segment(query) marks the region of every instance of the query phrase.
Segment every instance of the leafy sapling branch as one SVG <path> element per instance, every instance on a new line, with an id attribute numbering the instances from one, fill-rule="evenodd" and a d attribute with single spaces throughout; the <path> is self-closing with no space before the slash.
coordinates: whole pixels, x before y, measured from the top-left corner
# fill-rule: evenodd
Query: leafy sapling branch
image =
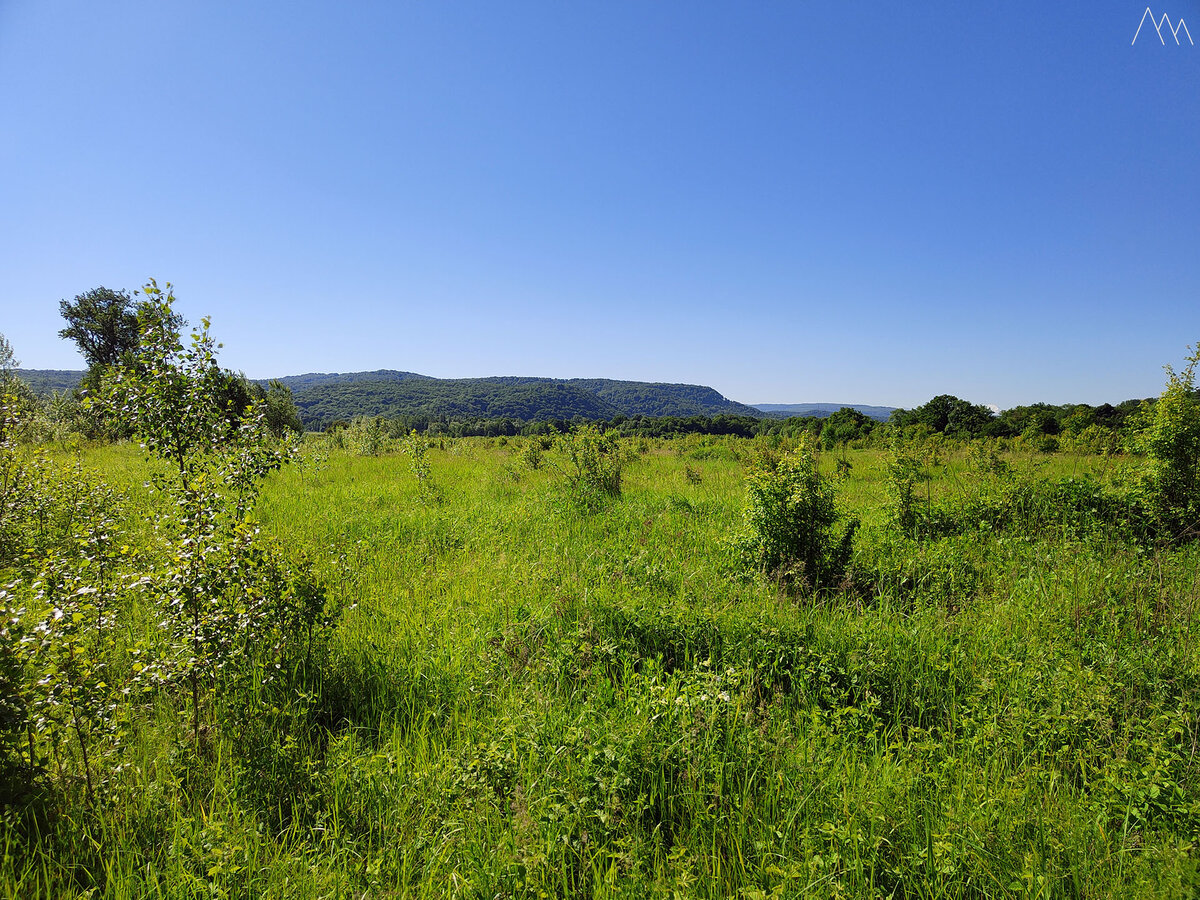
<path id="1" fill-rule="evenodd" d="M 143 290 L 141 346 L 110 379 L 104 402 L 132 428 L 146 450 L 169 465 L 169 472 L 156 482 L 172 498 L 175 515 L 160 523 L 160 533 L 167 543 L 166 566 L 153 578 L 167 636 L 167 653 L 145 672 L 157 678 L 186 685 L 190 698 L 192 734 L 202 734 L 202 711 L 211 692 L 231 685 L 297 635 L 310 636 L 323 611 L 324 595 L 307 572 L 285 564 L 277 550 L 262 540 L 249 518 L 265 476 L 294 458 L 299 450 L 295 440 L 275 435 L 259 398 L 239 410 L 230 402 L 231 375 L 219 368 L 207 318 L 193 332 L 186 348 L 172 325 L 179 322 L 170 285 L 161 290 L 153 280 Z M 290 635 L 282 634 L 282 623 L 298 626 Z"/>

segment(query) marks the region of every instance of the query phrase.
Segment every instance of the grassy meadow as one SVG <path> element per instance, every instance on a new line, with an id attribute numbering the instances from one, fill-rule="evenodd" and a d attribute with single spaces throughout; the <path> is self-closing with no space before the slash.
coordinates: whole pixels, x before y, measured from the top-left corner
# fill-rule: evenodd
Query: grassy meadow
<path id="1" fill-rule="evenodd" d="M 203 735 L 189 733 L 187 693 L 166 686 L 118 695 L 117 723 L 93 740 L 86 790 L 69 728 L 25 810 L 5 813 L 0 897 L 43 897 L 1193 897 L 1200 889 L 1200 627 L 1200 546 L 1156 544 L 1118 503 L 1136 460 L 929 443 L 912 450 L 908 525 L 897 526 L 897 457 L 884 449 L 853 449 L 822 454 L 819 465 L 842 513 L 861 520 L 849 568 L 835 585 L 753 571 L 738 562 L 747 473 L 787 452 L 787 440 L 692 437 L 625 441 L 619 494 L 581 494 L 560 449 L 529 454 L 531 438 L 432 440 L 418 457 L 395 446 L 365 457 L 311 440 L 300 461 L 269 476 L 253 514 L 262 535 L 310 561 L 333 620 L 300 679 L 261 678 L 205 701 Z M 49 463 L 99 474 L 120 494 L 113 504 L 127 541 L 151 543 L 166 497 L 144 486 L 152 463 L 130 444 L 59 454 Z M 162 625 L 129 591 L 109 653 L 107 683 L 121 686 Z"/>

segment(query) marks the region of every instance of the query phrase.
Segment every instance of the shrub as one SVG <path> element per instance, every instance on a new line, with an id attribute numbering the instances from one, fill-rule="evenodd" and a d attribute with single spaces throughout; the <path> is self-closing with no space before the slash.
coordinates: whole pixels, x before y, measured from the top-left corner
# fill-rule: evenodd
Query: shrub
<path id="1" fill-rule="evenodd" d="M 799 580 L 814 589 L 839 583 L 845 577 L 858 520 L 852 518 L 839 535 L 833 527 L 841 517 L 836 505 L 833 487 L 819 474 L 816 457 L 805 438 L 797 449 L 781 457 L 773 467 L 757 467 L 747 476 L 743 529 L 734 541 L 744 568 L 757 569 L 768 575 L 789 581 Z"/>
<path id="2" fill-rule="evenodd" d="M 364 456 L 379 456 L 385 451 L 387 443 L 387 436 L 382 418 L 377 417 L 359 417 L 347 428 L 341 431 L 341 440 L 344 447 L 357 455 Z"/>
<path id="3" fill-rule="evenodd" d="M 1060 437 L 1060 448 L 1065 451 L 1083 454 L 1091 454 L 1109 456 L 1120 451 L 1121 447 L 1121 439 L 1119 434 L 1112 429 L 1098 424 L 1091 424 L 1076 432 L 1068 433 Z"/>
<path id="4" fill-rule="evenodd" d="M 532 438 L 526 445 L 522 454 L 522 458 L 529 469 L 535 471 L 540 468 L 542 463 L 543 451 L 540 441 L 536 438 Z"/>
<path id="5" fill-rule="evenodd" d="M 911 448 L 896 440 L 893 444 L 888 463 L 888 487 L 892 502 L 891 520 L 894 525 L 903 533 L 909 536 L 916 536 L 918 521 L 918 510 L 915 492 L 916 484 L 925 477 L 921 462 Z"/>
<path id="6" fill-rule="evenodd" d="M 1135 448 L 1146 454 L 1146 463 L 1139 480 L 1139 486 L 1162 534 L 1173 539 L 1195 538 L 1200 532 L 1200 398 L 1195 389 L 1195 370 L 1200 361 L 1200 344 L 1194 346 L 1183 371 L 1177 372 L 1169 365 L 1165 367 L 1168 379 L 1165 389 L 1153 406 L 1144 410 L 1136 427 Z"/>
<path id="7" fill-rule="evenodd" d="M 625 460 L 615 432 L 611 431 L 602 432 L 593 424 L 572 429 L 558 438 L 557 445 L 566 458 L 565 472 L 569 490 L 573 497 L 590 507 L 598 506 L 604 499 L 619 496 L 621 492 L 622 474 Z"/>
<path id="8" fill-rule="evenodd" d="M 10 433 L 0 441 L 0 597 L 0 811 L 24 806 L 47 771 L 52 756 L 61 787 L 79 781 L 86 786 L 87 805 L 94 810 L 103 775 L 100 761 L 113 750 L 118 709 L 113 682 L 119 675 L 111 671 L 117 624 L 115 611 L 137 581 L 128 570 L 134 556 L 119 525 L 120 496 L 78 465 L 55 467 L 46 457 L 21 450 Z"/>

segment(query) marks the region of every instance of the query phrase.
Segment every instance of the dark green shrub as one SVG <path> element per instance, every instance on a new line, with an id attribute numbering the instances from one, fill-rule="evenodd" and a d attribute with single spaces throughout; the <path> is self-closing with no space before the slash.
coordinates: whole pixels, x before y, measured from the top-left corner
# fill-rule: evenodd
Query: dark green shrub
<path id="1" fill-rule="evenodd" d="M 539 439 L 535 437 L 530 439 L 526 445 L 522 454 L 522 459 L 530 470 L 536 471 L 541 467 L 543 456 L 543 448 Z"/>
<path id="2" fill-rule="evenodd" d="M 915 490 L 917 483 L 925 477 L 920 461 L 912 450 L 896 441 L 893 445 L 888 464 L 888 486 L 892 501 L 892 523 L 903 533 L 910 536 L 916 536 L 918 524 L 918 509 Z"/>
<path id="3" fill-rule="evenodd" d="M 734 540 L 743 568 L 755 569 L 784 581 L 803 583 L 813 589 L 836 586 L 843 580 L 848 566 L 858 519 L 851 519 L 839 535 L 833 528 L 841 517 L 836 505 L 834 489 L 818 470 L 816 457 L 805 438 L 796 450 L 779 458 L 774 468 L 754 468 L 747 477 L 743 528 Z"/>
<path id="4" fill-rule="evenodd" d="M 1200 533 L 1200 399 L 1195 388 L 1195 370 L 1200 361 L 1200 344 L 1187 359 L 1186 367 L 1178 373 L 1170 366 L 1165 367 L 1168 379 L 1165 389 L 1153 406 L 1144 411 L 1136 432 L 1135 447 L 1146 455 L 1146 463 L 1140 479 L 1140 489 L 1164 537 L 1178 540 L 1194 538 Z"/>
<path id="5" fill-rule="evenodd" d="M 620 496 L 625 459 L 616 434 L 612 431 L 602 432 L 594 425 L 588 425 L 576 428 L 558 438 L 557 446 L 565 457 L 564 469 L 569 490 L 572 497 L 589 507 L 600 506 L 605 499 Z"/>

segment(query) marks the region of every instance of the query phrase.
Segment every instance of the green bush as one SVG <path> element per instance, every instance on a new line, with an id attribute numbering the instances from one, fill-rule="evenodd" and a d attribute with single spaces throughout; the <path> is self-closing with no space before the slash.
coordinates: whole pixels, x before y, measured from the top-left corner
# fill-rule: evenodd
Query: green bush
<path id="1" fill-rule="evenodd" d="M 530 439 L 526 445 L 522 453 L 522 458 L 529 469 L 535 471 L 541 467 L 543 456 L 543 449 L 540 439 L 535 437 Z"/>
<path id="2" fill-rule="evenodd" d="M 746 478 L 746 498 L 743 512 L 744 526 L 734 541 L 743 566 L 789 582 L 801 582 L 814 589 L 836 585 L 844 580 L 858 519 L 851 519 L 839 535 L 833 527 L 841 517 L 836 505 L 834 489 L 818 470 L 816 457 L 805 438 L 796 450 L 781 457 L 774 466 L 756 467 Z"/>
<path id="3" fill-rule="evenodd" d="M 1135 437 L 1135 447 L 1146 455 L 1146 464 L 1141 475 L 1139 486 L 1162 534 L 1176 540 L 1193 538 L 1200 534 L 1200 399 L 1195 388 L 1195 370 L 1200 361 L 1200 343 L 1192 349 L 1184 369 L 1178 373 L 1170 366 L 1165 367 L 1168 378 L 1164 391 L 1153 405 L 1143 411 Z"/>
<path id="4" fill-rule="evenodd" d="M 565 458 L 564 468 L 569 491 L 573 497 L 589 507 L 600 506 L 606 498 L 620 496 L 625 458 L 615 432 L 611 431 L 602 432 L 594 425 L 589 425 L 575 428 L 558 438 L 557 446 Z"/>
<path id="5" fill-rule="evenodd" d="M 380 456 L 387 448 L 388 441 L 383 421 L 380 417 L 359 417 L 347 428 L 341 430 L 339 435 L 342 446 L 359 456 Z"/>
<path id="6" fill-rule="evenodd" d="M 926 477 L 921 462 L 911 447 L 897 440 L 893 444 L 888 463 L 888 487 L 892 502 L 892 523 L 903 533 L 910 536 L 916 536 L 918 525 L 918 508 L 915 488 L 918 482 Z"/>
<path id="7" fill-rule="evenodd" d="M 79 466 L 55 466 L 44 456 L 25 453 L 10 436 L 0 442 L 0 616 L 0 811 L 24 808 L 44 779 L 52 759 L 62 789 L 83 785 L 88 807 L 93 810 L 104 778 L 101 760 L 112 756 L 118 718 L 126 712 L 113 687 L 122 667 L 113 665 L 118 610 L 138 583 L 129 568 L 136 558 L 119 523 L 122 497 Z"/>

